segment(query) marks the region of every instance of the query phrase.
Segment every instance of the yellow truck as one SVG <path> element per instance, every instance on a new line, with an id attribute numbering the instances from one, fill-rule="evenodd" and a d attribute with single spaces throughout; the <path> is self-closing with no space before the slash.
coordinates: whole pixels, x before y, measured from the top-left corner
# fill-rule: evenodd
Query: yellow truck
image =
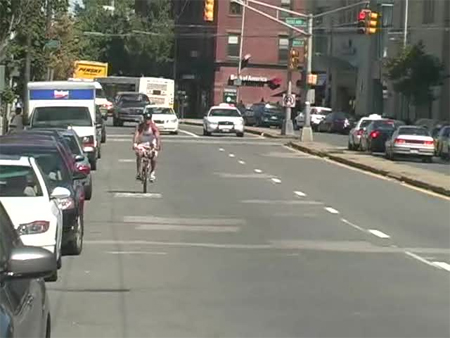
<path id="1" fill-rule="evenodd" d="M 94 79 L 100 77 L 108 77 L 108 63 L 104 63 L 92 61 L 86 61 L 80 60 L 74 62 L 74 69 L 73 78 L 84 79 Z"/>

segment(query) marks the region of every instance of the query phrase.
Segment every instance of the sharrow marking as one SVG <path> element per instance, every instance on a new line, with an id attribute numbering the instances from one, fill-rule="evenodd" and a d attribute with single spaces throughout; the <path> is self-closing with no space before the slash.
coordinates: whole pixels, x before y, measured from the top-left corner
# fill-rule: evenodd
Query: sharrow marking
<path id="1" fill-rule="evenodd" d="M 325 210 L 329 212 L 330 213 L 335 214 L 339 214 L 339 211 L 331 207 L 325 207 Z"/>
<path id="2" fill-rule="evenodd" d="M 262 173 L 262 170 L 260 169 L 254 169 L 254 172 L 257 173 Z"/>
<path id="3" fill-rule="evenodd" d="M 281 183 L 281 180 L 277 178 L 271 178 L 271 179 L 273 182 L 278 184 Z"/>
<path id="4" fill-rule="evenodd" d="M 294 191 L 294 194 L 299 197 L 305 197 L 306 195 L 306 194 L 300 191 Z"/>
<path id="5" fill-rule="evenodd" d="M 391 237 L 390 236 L 386 234 L 381 231 L 374 229 L 369 229 L 368 232 L 380 238 L 386 239 Z"/>
<path id="6" fill-rule="evenodd" d="M 239 164 L 244 165 L 245 165 L 245 161 L 241 160 L 239 160 Z"/>
<path id="7" fill-rule="evenodd" d="M 439 268 L 450 272 L 450 264 L 449 264 L 445 262 L 433 261 L 435 262 L 432 262 L 433 265 Z"/>
<path id="8" fill-rule="evenodd" d="M 195 138 L 199 138 L 199 136 L 198 135 L 191 132 L 179 129 L 179 132 L 183 133 L 187 135 L 191 136 Z"/>
<path id="9" fill-rule="evenodd" d="M 236 156 L 234 154 L 230 153 L 229 156 L 230 158 L 234 158 Z"/>

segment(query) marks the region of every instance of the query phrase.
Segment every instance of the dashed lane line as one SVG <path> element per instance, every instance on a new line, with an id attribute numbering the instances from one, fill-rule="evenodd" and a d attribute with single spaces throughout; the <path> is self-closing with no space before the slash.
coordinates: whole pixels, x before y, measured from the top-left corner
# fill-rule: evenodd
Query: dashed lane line
<path id="1" fill-rule="evenodd" d="M 434 266 L 438 267 L 439 268 L 450 272 L 450 264 L 449 264 L 445 262 L 433 261 L 435 262 L 432 262 Z"/>
<path id="2" fill-rule="evenodd" d="M 246 162 L 242 160 L 239 160 L 239 164 L 244 165 L 246 164 Z"/>
<path id="3" fill-rule="evenodd" d="M 257 173 L 262 173 L 262 170 L 260 169 L 254 169 L 254 172 Z"/>
<path id="4" fill-rule="evenodd" d="M 219 149 L 220 152 L 224 152 L 225 151 L 224 148 L 219 148 Z"/>
<path id="5" fill-rule="evenodd" d="M 234 158 L 236 156 L 232 153 L 231 152 L 228 156 L 231 158 Z"/>
<path id="6" fill-rule="evenodd" d="M 272 182 L 277 183 L 275 184 L 280 184 L 281 182 L 281 180 L 277 178 L 271 178 Z"/>
<path id="7" fill-rule="evenodd" d="M 390 238 L 390 236 L 386 234 L 381 231 L 374 229 L 369 229 L 368 232 L 375 236 L 379 237 L 380 238 L 385 239 Z"/>
<path id="8" fill-rule="evenodd" d="M 325 207 L 324 209 L 330 213 L 335 214 L 339 214 L 339 211 L 331 207 Z"/>
<path id="9" fill-rule="evenodd" d="M 119 198 L 141 198 L 158 199 L 162 198 L 162 195 L 159 193 L 143 193 L 125 192 L 118 192 L 114 194 L 114 197 Z"/>
<path id="10" fill-rule="evenodd" d="M 306 194 L 300 191 L 294 191 L 294 194 L 298 197 L 305 197 L 306 195 Z"/>

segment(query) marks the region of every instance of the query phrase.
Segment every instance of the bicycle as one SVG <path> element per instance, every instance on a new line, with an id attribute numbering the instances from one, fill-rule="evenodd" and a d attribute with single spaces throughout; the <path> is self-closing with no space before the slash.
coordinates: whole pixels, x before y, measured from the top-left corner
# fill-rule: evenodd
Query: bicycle
<path id="1" fill-rule="evenodd" d="M 143 193 L 147 193 L 148 189 L 149 173 L 150 173 L 151 165 L 151 160 L 154 158 L 155 154 L 155 150 L 149 143 L 145 143 L 143 144 L 139 144 L 137 147 L 138 150 L 142 152 L 140 168 L 139 172 L 140 172 L 141 179 L 143 186 Z"/>

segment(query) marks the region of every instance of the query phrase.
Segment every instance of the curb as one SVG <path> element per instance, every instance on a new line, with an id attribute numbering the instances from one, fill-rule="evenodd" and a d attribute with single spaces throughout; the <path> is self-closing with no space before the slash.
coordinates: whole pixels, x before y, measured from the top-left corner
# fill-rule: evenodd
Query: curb
<path id="1" fill-rule="evenodd" d="M 363 170 L 384 176 L 420 188 L 431 191 L 444 196 L 450 197 L 450 190 L 443 187 L 432 184 L 425 182 L 406 176 L 381 169 L 368 165 L 358 162 L 353 161 L 342 157 L 333 155 L 326 151 L 321 151 L 312 149 L 306 146 L 301 145 L 291 142 L 290 141 L 287 145 L 297 150 L 311 154 L 317 156 L 330 159 L 330 160 Z"/>

